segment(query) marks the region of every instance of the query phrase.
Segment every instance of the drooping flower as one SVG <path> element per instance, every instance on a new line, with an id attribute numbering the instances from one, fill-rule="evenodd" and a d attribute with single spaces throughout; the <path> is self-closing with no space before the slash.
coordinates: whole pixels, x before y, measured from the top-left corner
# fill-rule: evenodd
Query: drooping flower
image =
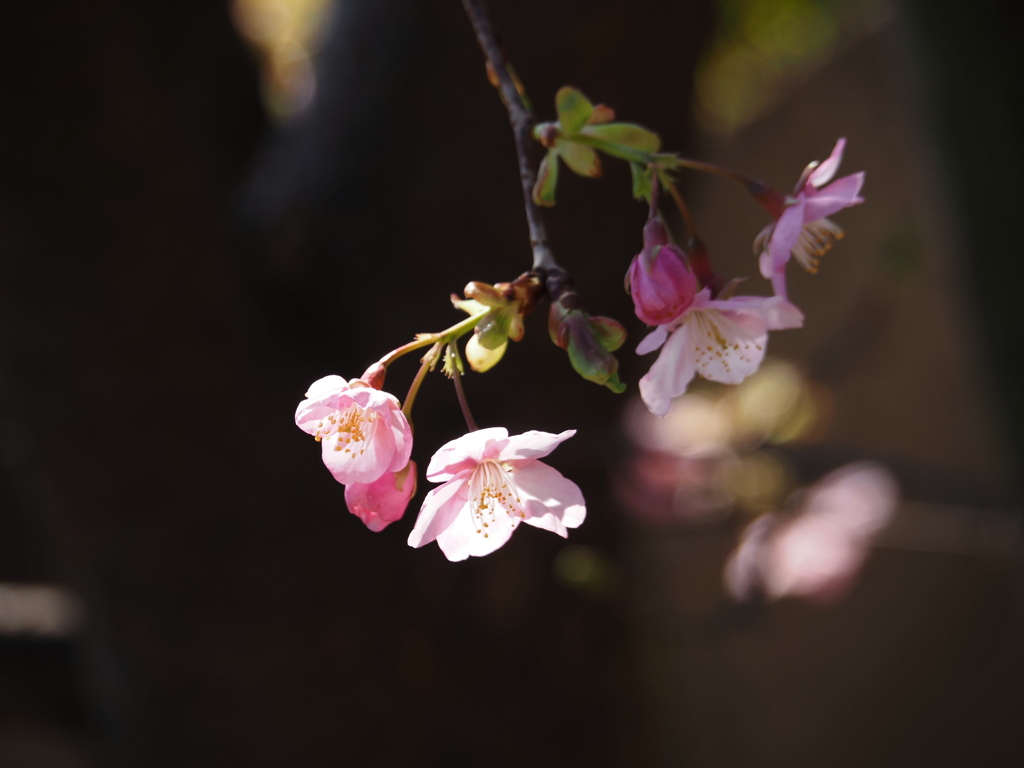
<path id="1" fill-rule="evenodd" d="M 408 464 L 412 445 L 411 427 L 401 410 L 399 400 L 392 395 L 365 385 L 357 379 L 350 383 L 340 376 L 330 375 L 313 383 L 295 412 L 295 420 L 300 429 L 312 435 L 322 444 L 322 460 L 337 481 L 346 485 L 357 483 L 373 483 L 386 472 L 397 472 Z"/>
<path id="2" fill-rule="evenodd" d="M 353 483 L 346 486 L 344 495 L 347 507 L 352 514 L 360 518 L 371 531 L 378 532 L 402 517 L 410 499 L 416 490 L 417 478 L 415 462 L 411 461 L 399 472 L 387 471 L 376 480 L 370 483 Z"/>
<path id="3" fill-rule="evenodd" d="M 443 483 L 427 494 L 408 540 L 409 546 L 420 547 L 435 540 L 451 562 L 488 554 L 505 544 L 521 522 L 567 537 L 567 528 L 577 528 L 585 519 L 585 502 L 578 486 L 538 459 L 548 455 L 559 444 L 576 433 L 573 429 L 556 435 L 535 430 L 511 437 L 505 428 L 497 427 L 471 432 L 444 445 L 433 456 L 425 474 L 430 481 Z"/>
<path id="4" fill-rule="evenodd" d="M 687 264 L 684 252 L 676 246 L 669 244 L 663 225 L 658 218 L 649 220 L 644 229 L 644 245 L 642 251 L 631 262 L 626 279 L 628 289 L 633 299 L 636 316 L 647 324 L 654 326 L 668 324 L 681 315 L 692 302 L 698 288 L 697 279 Z"/>
<path id="5" fill-rule="evenodd" d="M 662 348 L 658 358 L 639 382 L 640 395 L 650 411 L 656 415 L 663 416 L 668 413 L 671 399 L 684 393 L 696 373 L 712 381 L 731 384 L 738 383 L 758 369 L 764 357 L 768 331 L 800 327 L 804 318 L 799 309 L 780 296 L 766 297 L 738 296 L 726 299 L 712 299 L 710 290 L 706 288 L 697 294 L 688 309 L 674 323 L 659 326 L 640 342 L 636 352 L 641 355 Z"/>
<path id="6" fill-rule="evenodd" d="M 756 237 L 754 245 L 755 252 L 760 252 L 760 271 L 765 278 L 771 280 L 776 295 L 786 298 L 785 267 L 792 254 L 803 268 L 812 273 L 816 273 L 821 258 L 843 234 L 843 230 L 826 217 L 846 208 L 865 202 L 859 193 L 864 181 L 864 171 L 832 181 L 841 162 L 846 140 L 841 138 L 837 142 L 829 158 L 821 164 L 812 163 L 804 172 L 782 210 L 774 214 L 777 218 Z"/>

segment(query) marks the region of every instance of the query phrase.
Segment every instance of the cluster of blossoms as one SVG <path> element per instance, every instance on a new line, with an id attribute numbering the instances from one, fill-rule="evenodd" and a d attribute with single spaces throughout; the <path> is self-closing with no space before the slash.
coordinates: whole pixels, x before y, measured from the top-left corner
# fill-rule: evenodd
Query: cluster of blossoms
<path id="1" fill-rule="evenodd" d="M 864 201 L 858 196 L 865 174 L 852 174 L 829 184 L 841 160 L 845 142 L 840 138 L 828 160 L 821 164 L 811 163 L 789 199 L 771 191 L 760 195 L 761 201 L 776 218 L 755 239 L 755 252 L 760 252 L 761 274 L 771 281 L 775 295 L 768 297 L 730 295 L 732 285 L 717 291 L 719 280 L 705 265 L 705 281 L 698 278 L 685 251 L 670 243 L 652 198 L 651 215 L 644 230 L 643 248 L 630 265 L 626 278 L 637 316 L 654 329 L 638 345 L 637 353 L 643 355 L 661 348 L 659 357 L 639 383 L 641 396 L 651 412 L 662 417 L 668 412 L 671 399 L 683 394 L 696 374 L 716 382 L 735 385 L 757 370 L 763 360 L 769 331 L 802 327 L 804 315 L 787 299 L 785 268 L 792 255 L 809 272 L 816 272 L 821 256 L 843 232 L 825 216 Z M 694 241 L 704 267 L 706 254 L 700 241 Z"/>
<path id="2" fill-rule="evenodd" d="M 625 389 L 614 353 L 624 342 L 625 330 L 616 320 L 586 313 L 566 274 L 548 254 L 543 237 L 534 237 L 534 269 L 509 284 L 469 283 L 462 298 L 452 297 L 453 305 L 470 316 L 440 333 L 424 334 L 382 358 L 357 379 L 328 376 L 313 383 L 295 414 L 296 425 L 320 442 L 324 464 L 343 486 L 348 509 L 375 532 L 400 519 L 418 487 L 410 413 L 423 378 L 444 357 L 444 370 L 454 381 L 470 432 L 442 446 L 429 461 L 425 477 L 438 485 L 426 494 L 407 543 L 416 548 L 435 540 L 450 561 L 489 554 L 506 543 L 521 522 L 562 535 L 583 522 L 587 510 L 579 488 L 541 460 L 576 430 L 553 434 L 534 430 L 511 437 L 503 427 L 476 429 L 459 380 L 465 368 L 456 342 L 473 332 L 463 349 L 470 368 L 483 373 L 498 364 L 509 343 L 523 337 L 523 317 L 545 296 L 550 300 L 549 329 L 553 342 L 567 351 L 573 368 L 587 379 L 619 393 Z M 559 122 L 536 125 L 533 136 L 548 150 L 532 193 L 534 205 L 553 206 L 559 163 L 586 177 L 600 175 L 599 152 L 631 163 L 635 196 L 650 203 L 642 250 L 627 268 L 626 283 L 639 319 L 653 328 L 637 347 L 639 355 L 661 349 L 657 359 L 639 383 L 641 397 L 652 413 L 663 417 L 695 376 L 735 385 L 757 370 L 763 360 L 769 331 L 801 327 L 804 315 L 786 298 L 785 267 L 791 257 L 813 273 L 823 252 L 843 233 L 825 217 L 861 201 L 862 172 L 833 181 L 845 144 L 840 139 L 828 160 L 808 167 L 790 197 L 726 170 L 660 152 L 660 137 L 639 126 L 616 122 L 611 108 L 592 104 L 576 90 L 564 87 L 555 98 Z M 762 275 L 772 282 L 774 296 L 733 296 L 736 281 L 727 284 L 711 269 L 709 257 L 673 184 L 672 173 L 687 168 L 714 172 L 744 183 L 774 219 L 755 240 Z M 406 353 L 429 347 L 404 403 L 382 389 L 388 365 Z M 690 231 L 686 250 L 672 244 L 658 209 L 659 188 L 669 189 Z M 535 212 L 527 204 L 532 236 L 537 234 Z"/>
<path id="3" fill-rule="evenodd" d="M 473 431 L 442 446 L 432 457 L 426 472 L 427 479 L 442 484 L 428 492 L 408 541 L 415 548 L 436 541 L 448 559 L 454 561 L 489 554 L 507 542 L 521 522 L 567 536 L 567 529 L 579 526 L 585 518 L 585 505 L 580 488 L 540 460 L 575 433 L 574 429 L 557 435 L 536 431 L 510 437 L 503 427 Z M 295 412 L 296 424 L 321 443 L 323 462 L 337 481 L 344 484 L 347 507 L 372 531 L 379 531 L 402 517 L 417 487 L 416 464 L 409 459 L 413 443 L 411 426 L 395 396 L 374 388 L 364 379 L 346 380 L 336 375 L 316 380 Z"/>

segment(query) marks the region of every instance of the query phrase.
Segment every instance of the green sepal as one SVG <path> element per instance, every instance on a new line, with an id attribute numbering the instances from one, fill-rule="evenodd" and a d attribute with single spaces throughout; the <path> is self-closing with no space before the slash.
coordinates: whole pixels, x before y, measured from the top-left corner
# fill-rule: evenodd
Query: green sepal
<path id="1" fill-rule="evenodd" d="M 539 167 L 537 179 L 533 191 L 533 202 L 539 206 L 551 207 L 555 205 L 555 190 L 558 174 L 558 152 L 553 148 L 548 150 Z"/>
<path id="2" fill-rule="evenodd" d="M 455 368 L 461 374 L 465 373 L 463 362 L 455 344 L 453 343 L 448 345 L 444 355 L 443 372 L 448 378 L 452 378 L 455 374 Z"/>
<path id="3" fill-rule="evenodd" d="M 506 343 L 509 337 L 509 328 L 514 310 L 504 309 L 492 309 L 488 314 L 484 316 L 474 330 L 474 334 L 480 345 L 489 350 L 493 350 Z"/>
<path id="4" fill-rule="evenodd" d="M 579 175 L 592 178 L 600 176 L 602 172 L 600 159 L 597 153 L 593 148 L 568 140 L 558 140 L 556 147 L 556 151 L 569 168 Z"/>
<path id="5" fill-rule="evenodd" d="M 650 201 L 652 190 L 651 179 L 645 167 L 635 162 L 630 162 L 630 168 L 632 177 L 633 195 L 636 200 Z"/>
<path id="6" fill-rule="evenodd" d="M 580 91 L 566 85 L 557 91 L 555 100 L 558 119 L 564 135 L 568 136 L 576 133 L 588 122 L 594 110 L 593 105 Z"/>
<path id="7" fill-rule="evenodd" d="M 623 325 L 612 318 L 601 316 L 590 316 L 590 322 L 596 337 L 601 345 L 610 352 L 614 352 L 622 346 L 627 336 L 627 332 Z"/>

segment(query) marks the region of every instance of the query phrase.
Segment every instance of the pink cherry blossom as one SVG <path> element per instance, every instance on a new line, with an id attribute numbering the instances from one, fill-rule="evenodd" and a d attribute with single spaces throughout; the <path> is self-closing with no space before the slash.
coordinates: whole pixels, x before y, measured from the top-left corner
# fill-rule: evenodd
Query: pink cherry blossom
<path id="1" fill-rule="evenodd" d="M 639 382 L 640 395 L 650 411 L 661 417 L 668 413 L 671 399 L 684 393 L 693 377 L 698 374 L 709 380 L 731 384 L 739 383 L 758 369 L 764 357 L 768 331 L 800 327 L 804 318 L 799 309 L 781 297 L 738 296 L 726 299 L 712 299 L 710 290 L 706 288 L 697 294 L 689 308 L 672 324 L 659 326 L 639 343 L 637 353 L 643 355 L 661 347 L 661 352 L 649 371 Z"/>
<path id="2" fill-rule="evenodd" d="M 846 465 L 824 477 L 807 490 L 803 501 L 792 516 L 769 514 L 758 518 L 746 528 L 739 545 L 727 563 L 724 575 L 725 586 L 734 597 L 743 601 L 759 591 L 770 599 L 793 596 L 825 603 L 837 601 L 847 594 L 866 559 L 872 542 L 892 518 L 898 498 L 898 485 L 891 473 L 880 465 L 870 462 L 859 462 Z"/>
<path id="3" fill-rule="evenodd" d="M 672 322 L 690 305 L 697 290 L 697 279 L 687 264 L 684 252 L 676 246 L 668 244 L 664 228 L 660 220 L 655 218 L 648 222 L 644 230 L 644 248 L 631 262 L 626 279 L 637 317 L 649 325 L 662 325 Z"/>
<path id="4" fill-rule="evenodd" d="M 451 562 L 488 554 L 505 544 L 521 522 L 567 537 L 567 528 L 577 528 L 585 518 L 585 502 L 578 486 L 538 459 L 548 455 L 557 445 L 575 434 L 575 430 L 568 430 L 556 435 L 535 430 L 511 437 L 505 428 L 497 427 L 471 432 L 444 445 L 433 456 L 425 474 L 430 481 L 443 483 L 427 494 L 408 540 L 409 546 L 420 547 L 435 540 Z"/>
<path id="5" fill-rule="evenodd" d="M 401 410 L 399 400 L 389 393 L 356 383 L 353 387 L 340 376 L 331 375 L 314 382 L 295 412 L 295 420 L 300 429 L 312 435 L 322 444 L 322 460 L 337 481 L 347 485 L 355 483 L 373 483 L 386 472 L 397 472 L 408 464 L 412 445 L 412 429 Z"/>
<path id="6" fill-rule="evenodd" d="M 371 531 L 378 532 L 402 517 L 410 499 L 415 492 L 417 483 L 416 468 L 415 462 L 410 461 L 408 465 L 399 472 L 387 471 L 378 479 L 370 483 L 352 483 L 345 487 L 345 501 L 350 512 L 360 518 Z"/>
<path id="7" fill-rule="evenodd" d="M 760 269 L 763 276 L 771 280 L 776 294 L 786 298 L 784 271 L 791 254 L 809 272 L 816 273 L 821 258 L 843 234 L 843 230 L 826 217 L 848 207 L 865 202 L 859 195 L 866 174 L 860 172 L 831 181 L 841 162 L 846 140 L 841 138 L 837 142 L 829 158 L 819 165 L 811 164 L 804 172 L 786 206 L 772 223 L 759 234 L 755 241 L 755 251 L 760 251 Z"/>

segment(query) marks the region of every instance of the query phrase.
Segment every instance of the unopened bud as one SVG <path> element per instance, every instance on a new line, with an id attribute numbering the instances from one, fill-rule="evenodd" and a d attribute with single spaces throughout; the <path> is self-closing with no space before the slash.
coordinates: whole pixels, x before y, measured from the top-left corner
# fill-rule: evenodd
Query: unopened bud
<path id="1" fill-rule="evenodd" d="M 664 245 L 646 248 L 632 260 L 627 277 L 637 317 L 649 325 L 665 325 L 678 318 L 692 303 L 698 287 L 697 279 L 687 265 L 685 254 L 675 245 Z M 645 226 L 645 241 L 647 231 Z"/>

